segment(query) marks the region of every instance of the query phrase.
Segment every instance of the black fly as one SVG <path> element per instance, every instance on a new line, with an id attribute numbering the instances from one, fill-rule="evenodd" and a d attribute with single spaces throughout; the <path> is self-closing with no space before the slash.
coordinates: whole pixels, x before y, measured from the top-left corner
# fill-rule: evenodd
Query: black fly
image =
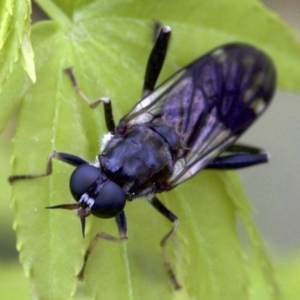
<path id="1" fill-rule="evenodd" d="M 156 193 L 171 190 L 203 169 L 235 169 L 267 162 L 268 155 L 260 149 L 235 143 L 238 138 L 264 111 L 270 103 L 275 88 L 276 76 L 273 64 L 268 56 L 254 47 L 243 44 L 228 44 L 215 49 L 181 69 L 158 87 L 154 88 L 165 58 L 171 30 L 166 26 L 161 30 L 148 61 L 144 82 L 143 96 L 128 114 L 124 116 L 116 127 L 113 119 L 111 103 L 108 98 L 101 98 L 94 102 L 90 102 L 79 88 L 71 68 L 66 70 L 78 94 L 93 108 L 100 103 L 104 104 L 105 118 L 108 131 L 101 152 L 93 163 L 71 154 L 53 151 L 48 158 L 46 172 L 40 174 L 18 175 L 10 176 L 9 181 L 47 176 L 52 173 L 52 157 L 76 167 L 70 179 L 70 190 L 77 203 L 56 205 L 48 208 L 76 209 L 81 221 L 83 235 L 85 227 L 85 219 L 90 213 L 100 218 L 116 218 L 120 237 L 116 238 L 104 233 L 97 234 L 86 253 L 84 264 L 78 277 L 82 277 L 87 259 L 98 238 L 120 241 L 127 238 L 127 229 L 124 209 L 126 201 L 130 201 L 135 198 L 145 196 L 158 211 L 173 223 L 172 229 L 162 238 L 161 245 L 166 267 L 175 289 L 180 287 L 169 261 L 165 248 L 167 242 L 176 229 L 178 222 L 177 217 L 158 200 Z"/>

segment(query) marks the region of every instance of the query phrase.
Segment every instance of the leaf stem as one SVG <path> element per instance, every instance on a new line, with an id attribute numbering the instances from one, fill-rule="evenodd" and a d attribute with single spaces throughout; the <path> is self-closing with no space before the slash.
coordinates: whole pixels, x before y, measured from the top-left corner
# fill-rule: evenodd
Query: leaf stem
<path id="1" fill-rule="evenodd" d="M 53 2 L 50 0 L 35 0 L 36 4 L 46 13 L 49 18 L 57 22 L 61 26 L 66 28 L 74 26 L 73 25 L 72 20 Z"/>

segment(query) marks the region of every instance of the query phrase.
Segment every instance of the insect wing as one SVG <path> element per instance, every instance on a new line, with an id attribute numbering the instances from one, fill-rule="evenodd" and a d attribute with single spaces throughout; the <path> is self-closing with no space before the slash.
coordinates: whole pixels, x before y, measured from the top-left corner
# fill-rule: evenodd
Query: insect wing
<path id="1" fill-rule="evenodd" d="M 188 69 L 184 68 L 179 71 L 162 84 L 151 93 L 137 102 L 130 112 L 121 119 L 121 121 L 125 121 L 128 125 L 141 124 L 152 122 L 153 120 L 161 117 L 161 110 L 163 105 L 166 100 L 166 96 L 170 94 L 175 92 L 174 89 L 178 88 L 178 85 L 188 73 Z"/>
<path id="2" fill-rule="evenodd" d="M 276 78 L 274 67 L 269 57 L 259 50 L 251 46 L 242 44 L 230 44 L 217 48 L 176 73 L 145 98 L 141 99 L 123 119 L 129 125 L 144 123 L 166 124 L 172 127 L 180 137 L 182 148 L 176 156 L 173 174 L 169 180 L 170 186 L 175 186 L 193 176 L 221 153 L 241 135 L 257 118 L 267 107 L 274 93 Z"/>

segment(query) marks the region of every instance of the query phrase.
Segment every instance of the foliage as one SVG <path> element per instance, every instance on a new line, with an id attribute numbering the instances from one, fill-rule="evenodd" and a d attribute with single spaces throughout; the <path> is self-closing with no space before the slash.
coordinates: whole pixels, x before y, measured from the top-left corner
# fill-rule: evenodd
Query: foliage
<path id="1" fill-rule="evenodd" d="M 5 54 L 15 59 L 21 56 L 24 64 L 16 63 L 10 75 L 13 59 L 2 60 L 3 85 L 1 97 L 0 126 L 4 127 L 14 110 L 19 107 L 16 132 L 13 142 L 13 174 L 44 171 L 47 154 L 54 150 L 69 152 L 93 160 L 98 151 L 99 136 L 105 132 L 102 109 L 92 111 L 76 95 L 67 77 L 62 70 L 69 66 L 73 66 L 81 88 L 92 99 L 108 95 L 112 100 L 116 121 L 122 116 L 140 96 L 144 69 L 152 42 L 154 20 L 171 26 L 173 31 L 172 42 L 161 79 L 165 78 L 181 66 L 218 45 L 233 41 L 241 41 L 253 44 L 266 51 L 273 59 L 278 70 L 280 87 L 299 92 L 300 64 L 300 45 L 286 25 L 274 14 L 254 0 L 184 1 L 126 1 L 42 0 L 36 1 L 51 19 L 32 25 L 31 40 L 35 57 L 36 84 L 31 83 L 35 78 L 30 44 L 28 38 L 30 31 L 29 18 L 30 9 L 28 1 L 14 1 L 0 3 L 1 12 L 8 11 L 11 20 L 24 20 L 16 25 L 2 27 L 0 41 L 3 45 L 1 57 Z M 272 270 L 264 253 L 262 244 L 251 219 L 248 205 L 237 178 L 233 173 L 207 171 L 162 197 L 163 201 L 179 218 L 181 223 L 177 234 L 168 247 L 176 273 L 184 288 L 175 294 L 163 266 L 159 241 L 171 225 L 155 212 L 145 201 L 137 200 L 127 205 L 129 240 L 121 245 L 100 241 L 88 262 L 84 284 L 89 295 L 94 298 L 115 299 L 119 298 L 128 299 L 138 298 L 149 299 L 197 298 L 204 299 L 282 299 Z M 14 225 L 17 235 L 17 245 L 26 275 L 30 277 L 32 297 L 42 299 L 69 299 L 74 295 L 77 284 L 76 275 L 81 268 L 83 251 L 96 232 L 102 231 L 117 234 L 114 221 L 89 219 L 87 237 L 82 240 L 78 218 L 74 213 L 63 211 L 48 211 L 43 207 L 72 201 L 68 189 L 68 176 L 72 169 L 64 164 L 54 162 L 54 176 L 30 181 L 16 182 L 13 187 Z M 236 229 L 238 217 L 248 237 L 248 248 L 244 246 Z M 7 38 L 12 35 L 17 46 L 13 47 Z M 22 3 L 23 10 L 12 10 Z M 8 6 L 8 2 L 13 2 L 14 6 Z"/>

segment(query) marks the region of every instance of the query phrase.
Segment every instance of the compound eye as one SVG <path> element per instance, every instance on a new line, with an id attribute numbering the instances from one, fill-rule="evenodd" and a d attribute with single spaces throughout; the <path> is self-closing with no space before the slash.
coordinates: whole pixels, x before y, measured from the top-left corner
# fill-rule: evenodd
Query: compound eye
<path id="1" fill-rule="evenodd" d="M 109 218 L 114 217 L 121 213 L 125 205 L 126 200 L 123 191 L 120 186 L 115 183 L 109 180 L 102 188 L 99 193 L 91 209 L 91 213 L 97 217 L 102 218 Z"/>
<path id="2" fill-rule="evenodd" d="M 99 169 L 93 166 L 86 164 L 87 165 L 82 165 L 76 168 L 72 174 L 70 179 L 70 183 L 69 184 L 71 192 L 75 200 L 78 202 L 83 194 L 87 192 L 88 190 L 96 181 L 101 175 L 101 173 Z"/>

